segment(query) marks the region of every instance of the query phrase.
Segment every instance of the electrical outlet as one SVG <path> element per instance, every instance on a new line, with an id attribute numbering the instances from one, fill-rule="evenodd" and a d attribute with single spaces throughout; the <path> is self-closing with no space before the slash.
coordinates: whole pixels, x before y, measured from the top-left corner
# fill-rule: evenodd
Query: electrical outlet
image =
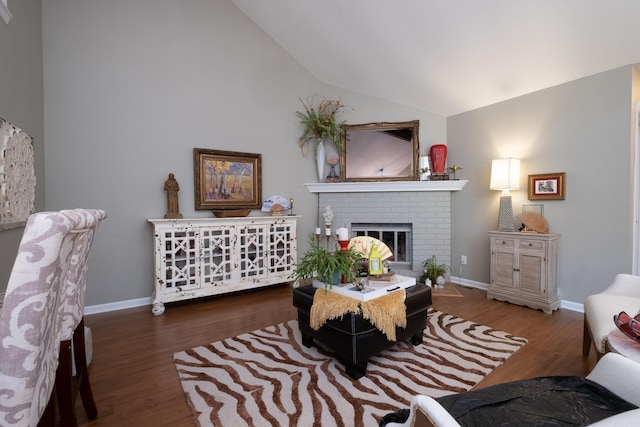
<path id="1" fill-rule="evenodd" d="M 462 265 L 466 265 L 467 263 L 467 256 L 465 255 L 461 255 L 461 263 Z"/>

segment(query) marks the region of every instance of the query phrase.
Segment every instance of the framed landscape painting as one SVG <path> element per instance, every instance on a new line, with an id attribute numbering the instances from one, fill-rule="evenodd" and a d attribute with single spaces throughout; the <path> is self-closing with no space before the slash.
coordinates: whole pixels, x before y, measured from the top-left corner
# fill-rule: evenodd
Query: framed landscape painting
<path id="1" fill-rule="evenodd" d="M 261 154 L 194 148 L 194 172 L 195 210 L 217 210 L 256 209 L 261 207 L 262 200 L 261 165 Z"/>
<path id="2" fill-rule="evenodd" d="M 528 178 L 528 196 L 529 200 L 565 200 L 565 172 L 562 173 L 552 173 L 529 175 Z"/>

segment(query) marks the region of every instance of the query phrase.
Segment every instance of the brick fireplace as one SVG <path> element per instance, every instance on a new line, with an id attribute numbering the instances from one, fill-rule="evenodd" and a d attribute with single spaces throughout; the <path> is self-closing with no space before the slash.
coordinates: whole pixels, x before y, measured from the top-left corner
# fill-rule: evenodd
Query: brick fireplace
<path id="1" fill-rule="evenodd" d="M 380 224 L 410 224 L 412 237 L 411 248 L 412 258 L 409 270 L 421 273 L 421 262 L 435 254 L 440 263 L 451 265 L 451 191 L 460 191 L 467 181 L 457 180 L 455 181 L 363 182 L 319 183 L 305 184 L 311 193 L 318 193 L 318 226 L 324 227 L 322 215 L 327 205 L 332 207 L 334 214 L 332 228 L 347 227 L 351 233 L 352 224 L 357 223 Z"/>

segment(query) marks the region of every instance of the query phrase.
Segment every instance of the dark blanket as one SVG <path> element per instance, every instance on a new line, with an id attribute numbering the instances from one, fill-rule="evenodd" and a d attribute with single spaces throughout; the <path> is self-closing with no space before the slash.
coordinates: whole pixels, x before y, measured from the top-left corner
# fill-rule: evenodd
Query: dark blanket
<path id="1" fill-rule="evenodd" d="M 638 408 L 634 405 L 621 399 L 595 382 L 579 377 L 554 376 L 538 378 L 501 384 L 477 390 L 447 396 L 436 399 L 456 420 L 462 427 L 495 427 L 502 426 L 525 427 L 529 426 L 544 427 L 548 426 L 555 427 L 586 426 L 619 413 Z M 386 416 L 380 424 L 391 421 Z"/>

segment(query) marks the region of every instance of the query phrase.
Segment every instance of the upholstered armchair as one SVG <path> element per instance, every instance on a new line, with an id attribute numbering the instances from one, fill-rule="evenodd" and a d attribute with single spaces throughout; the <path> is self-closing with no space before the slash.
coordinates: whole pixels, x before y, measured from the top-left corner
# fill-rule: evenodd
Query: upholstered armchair
<path id="1" fill-rule="evenodd" d="M 0 319 L 0 426 L 36 426 L 45 412 L 54 387 L 60 344 L 60 304 L 62 300 L 64 278 L 68 269 L 73 246 L 70 234 L 74 227 L 73 220 L 66 215 L 55 212 L 44 212 L 31 215 L 26 224 L 8 284 Z M 46 415 L 55 415 L 50 405 Z"/>
<path id="2" fill-rule="evenodd" d="M 0 426 L 21 426 L 54 425 L 55 409 L 52 393 L 56 388 L 62 425 L 74 425 L 73 400 L 75 393 L 71 380 L 71 339 L 76 346 L 76 369 L 86 385 L 80 392 L 88 417 L 95 417 L 96 411 L 88 384 L 84 354 L 83 315 L 88 255 L 96 228 L 105 215 L 104 211 L 78 209 L 56 212 L 42 212 L 31 215 L 27 222 L 10 277 L 0 316 Z"/>
<path id="3" fill-rule="evenodd" d="M 89 257 L 95 233 L 102 220 L 106 218 L 106 212 L 96 209 L 61 210 L 61 213 L 73 219 L 75 227 L 70 236 L 73 242 L 73 247 L 70 259 L 69 267 L 65 276 L 62 299 L 60 307 L 60 339 L 61 343 L 56 381 L 56 391 L 62 426 L 76 426 L 77 422 L 75 414 L 75 396 L 79 393 L 88 418 L 92 419 L 97 417 L 97 410 L 90 387 L 85 341 L 84 311 L 88 264 Z"/>
<path id="4" fill-rule="evenodd" d="M 579 393 L 585 397 L 584 402 L 578 397 L 567 401 L 577 403 L 611 402 L 618 399 L 625 403 L 609 404 L 609 406 L 617 406 L 622 411 L 604 418 L 594 417 L 597 421 L 585 421 L 589 424 L 583 424 L 584 419 L 589 419 L 582 407 L 577 407 L 577 411 L 572 411 L 563 400 L 571 390 L 564 390 L 549 388 L 551 398 L 543 405 L 534 408 L 536 400 L 542 393 L 533 393 L 524 399 L 523 404 L 529 403 L 529 408 L 519 405 L 512 409 L 508 406 L 517 400 L 502 387 L 509 387 L 509 383 L 501 384 L 490 387 L 492 398 L 483 403 L 474 396 L 466 400 L 466 395 L 472 395 L 474 391 L 436 399 L 423 395 L 419 395 L 413 398 L 405 422 L 392 422 L 380 423 L 386 427 L 461 427 L 461 425 L 451 413 L 442 405 L 444 399 L 450 402 L 454 397 L 457 402 L 470 402 L 475 426 L 497 426 L 495 417 L 483 416 L 482 411 L 492 411 L 493 415 L 501 414 L 507 419 L 511 418 L 515 411 L 522 414 L 531 413 L 540 415 L 538 425 L 549 425 L 542 420 L 564 420 L 564 424 L 587 425 L 594 427 L 636 427 L 640 418 L 640 396 L 637 386 L 640 382 L 640 364 L 615 353 L 608 353 L 600 359 L 593 370 L 585 379 L 596 384 L 591 387 L 588 383 L 579 390 L 593 390 L 586 399 L 587 393 Z M 548 404 L 550 400 L 558 405 Z M 612 414 L 618 410 L 610 410 Z"/>
<path id="5" fill-rule="evenodd" d="M 633 316 L 640 311 L 640 277 L 627 274 L 617 274 L 613 283 L 601 293 L 588 296 L 585 300 L 584 307 L 583 356 L 588 357 L 592 343 L 600 357 L 607 351 L 606 342 L 608 334 L 616 329 L 613 319 L 614 315 L 624 311 Z"/>

